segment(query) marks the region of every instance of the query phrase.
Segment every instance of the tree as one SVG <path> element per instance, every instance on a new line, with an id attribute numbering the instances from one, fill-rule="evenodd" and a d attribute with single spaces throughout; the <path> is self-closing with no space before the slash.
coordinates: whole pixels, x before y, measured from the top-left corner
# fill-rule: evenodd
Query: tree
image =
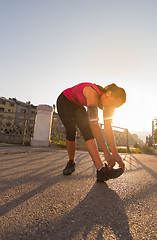
<path id="1" fill-rule="evenodd" d="M 30 105 L 32 103 L 29 101 L 27 101 L 26 104 Z"/>

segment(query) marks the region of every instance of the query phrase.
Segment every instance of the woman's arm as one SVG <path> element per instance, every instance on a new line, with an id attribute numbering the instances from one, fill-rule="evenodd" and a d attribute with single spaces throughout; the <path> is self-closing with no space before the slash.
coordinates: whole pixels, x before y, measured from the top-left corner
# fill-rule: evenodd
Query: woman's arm
<path id="1" fill-rule="evenodd" d="M 90 87 L 85 87 L 83 92 L 85 97 L 86 97 L 87 101 L 87 107 L 89 119 L 89 123 L 94 137 L 99 145 L 103 151 L 105 156 L 105 158 L 108 163 L 109 168 L 112 168 L 115 164 L 114 158 L 113 157 L 110 153 L 106 143 L 103 135 L 102 130 L 99 125 L 98 122 L 98 109 L 97 109 L 99 101 L 99 97 L 95 90 Z"/>
<path id="2" fill-rule="evenodd" d="M 111 124 L 111 120 L 109 118 L 108 120 L 104 120 L 104 132 L 107 139 L 110 145 L 112 154 L 116 153 L 117 151 L 114 139 L 113 132 Z"/>
<path id="3" fill-rule="evenodd" d="M 106 143 L 105 140 L 104 136 L 103 135 L 102 130 L 99 125 L 98 122 L 90 122 L 90 126 L 95 139 L 96 139 L 96 140 L 98 144 L 101 148 L 104 153 L 105 158 L 108 164 L 108 166 L 110 169 L 113 168 L 114 164 L 115 166 L 115 161 L 113 157 L 110 153 Z"/>
<path id="4" fill-rule="evenodd" d="M 107 119 L 109 120 L 104 120 L 104 129 L 105 135 L 110 145 L 111 149 L 112 155 L 117 163 L 118 163 L 120 167 L 124 170 L 125 166 L 120 156 L 117 151 L 114 139 L 113 132 L 111 124 L 111 120 Z"/>

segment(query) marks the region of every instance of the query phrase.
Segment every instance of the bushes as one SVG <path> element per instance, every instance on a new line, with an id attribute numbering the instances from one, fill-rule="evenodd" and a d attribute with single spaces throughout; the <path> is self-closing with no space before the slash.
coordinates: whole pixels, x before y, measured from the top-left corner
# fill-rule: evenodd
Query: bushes
<path id="1" fill-rule="evenodd" d="M 146 146 L 142 146 L 138 143 L 137 142 L 134 146 L 135 149 L 140 152 L 146 154 L 153 154 L 154 152 L 154 148 L 149 146 L 144 145 Z"/>
<path id="2" fill-rule="evenodd" d="M 136 146 L 138 147 L 135 146 L 134 148 L 130 148 L 129 151 L 125 148 L 119 148 L 117 149 L 119 153 L 134 153 L 137 154 L 135 153 L 142 154 L 154 154 L 154 148 L 153 147 L 143 146 L 144 147 Z"/>
<path id="3" fill-rule="evenodd" d="M 145 146 L 141 147 L 140 144 L 137 144 L 133 147 L 135 148 L 131 148 L 130 147 L 129 152 L 127 148 L 121 147 L 117 147 L 117 151 L 120 153 L 134 153 L 143 154 L 141 153 L 148 154 L 153 154 L 154 152 L 154 148 L 152 147 Z M 65 148 L 66 148 L 66 142 L 62 135 L 60 134 L 61 135 L 57 135 L 51 139 L 51 143 L 53 143 L 60 147 Z M 77 143 L 78 147 L 81 147 L 85 145 L 83 144 L 78 144 Z M 100 147 L 99 150 L 100 151 L 102 151 Z M 109 149 L 110 151 L 110 148 Z"/>
<path id="4" fill-rule="evenodd" d="M 146 154 L 153 154 L 154 152 L 154 148 L 152 147 L 151 147 L 146 146 L 142 147 L 142 152 Z"/>
<path id="5" fill-rule="evenodd" d="M 65 148 L 66 146 L 66 142 L 64 138 L 63 138 L 61 134 L 59 135 L 57 135 L 52 138 L 51 139 L 51 143 L 53 143 L 60 147 Z"/>
<path id="6" fill-rule="evenodd" d="M 134 146 L 134 148 L 141 148 L 141 145 L 138 143 L 137 142 Z"/>

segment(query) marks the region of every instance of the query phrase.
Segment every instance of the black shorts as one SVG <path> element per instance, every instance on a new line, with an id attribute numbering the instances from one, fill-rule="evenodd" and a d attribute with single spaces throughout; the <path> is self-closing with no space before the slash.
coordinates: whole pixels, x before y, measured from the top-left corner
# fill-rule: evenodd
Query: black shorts
<path id="1" fill-rule="evenodd" d="M 57 101 L 57 110 L 60 118 L 66 130 L 66 139 L 70 141 L 75 141 L 76 135 L 76 126 L 78 127 L 85 141 L 89 140 L 94 138 L 90 127 L 87 113 L 86 109 L 83 107 L 79 106 L 67 99 L 63 93 L 61 93 L 58 98 Z"/>

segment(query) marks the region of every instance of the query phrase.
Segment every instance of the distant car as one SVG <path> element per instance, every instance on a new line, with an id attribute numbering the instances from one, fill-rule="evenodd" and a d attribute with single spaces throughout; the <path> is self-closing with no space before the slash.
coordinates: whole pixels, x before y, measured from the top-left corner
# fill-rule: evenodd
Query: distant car
<path id="1" fill-rule="evenodd" d="M 153 146 L 153 147 L 157 148 L 157 142 L 156 144 L 152 144 Z"/>

